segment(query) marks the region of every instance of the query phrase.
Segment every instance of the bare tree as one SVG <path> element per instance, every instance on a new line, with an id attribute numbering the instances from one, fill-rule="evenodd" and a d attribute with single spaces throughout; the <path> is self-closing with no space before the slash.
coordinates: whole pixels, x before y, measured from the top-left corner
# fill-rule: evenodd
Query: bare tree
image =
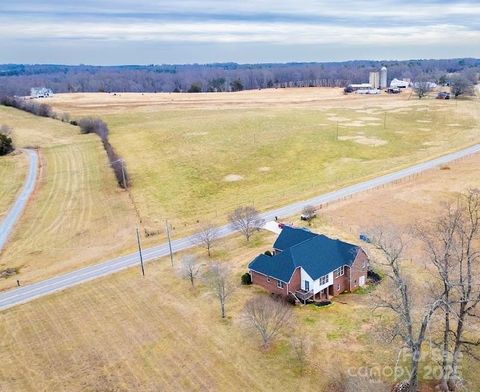
<path id="1" fill-rule="evenodd" d="M 456 98 L 461 95 L 474 95 L 474 85 L 468 78 L 463 75 L 454 75 L 450 80 L 450 88 L 451 92 L 454 96 Z"/>
<path id="2" fill-rule="evenodd" d="M 209 257 L 211 256 L 211 250 L 214 246 L 219 237 L 217 228 L 210 224 L 205 224 L 207 225 L 202 226 L 199 232 L 197 232 L 194 236 L 193 242 L 197 245 L 202 247 L 206 249 Z"/>
<path id="3" fill-rule="evenodd" d="M 185 279 L 189 279 L 192 286 L 194 288 L 196 278 L 199 274 L 200 270 L 200 264 L 194 255 L 190 255 L 182 258 L 180 269 L 181 276 Z"/>
<path id="4" fill-rule="evenodd" d="M 442 303 L 442 299 L 427 299 L 425 303 L 420 304 L 415 301 L 417 296 L 411 280 L 405 275 L 403 266 L 406 243 L 405 237 L 394 230 L 389 230 L 379 227 L 367 234 L 372 244 L 382 256 L 376 262 L 382 266 L 387 277 L 392 287 L 388 293 L 378 299 L 377 307 L 388 309 L 396 316 L 397 322 L 391 336 L 392 340 L 398 337 L 410 353 L 410 376 L 408 382 L 408 391 L 417 392 L 419 363 L 422 351 L 422 345 L 425 341 L 427 329 L 434 313 Z"/>
<path id="5" fill-rule="evenodd" d="M 431 90 L 432 92 L 432 86 L 430 82 L 428 81 L 418 81 L 414 83 L 414 85 L 413 89 L 415 93 L 420 99 L 426 96 Z"/>
<path id="6" fill-rule="evenodd" d="M 0 126 L 0 134 L 2 134 L 6 136 L 9 136 L 11 134 L 12 130 L 13 129 L 9 126 L 5 124 L 1 125 Z"/>
<path id="7" fill-rule="evenodd" d="M 304 220 L 307 221 L 309 226 L 311 226 L 311 224 L 312 220 L 316 218 L 316 208 L 312 205 L 307 205 L 303 208 L 301 217 L 303 221 Z"/>
<path id="8" fill-rule="evenodd" d="M 258 211 L 252 206 L 248 206 L 246 207 L 240 207 L 238 208 L 230 214 L 229 219 L 231 226 L 236 230 L 240 231 L 245 237 L 248 242 L 250 238 L 255 231 L 259 230 L 264 223 L 264 220 L 260 218 Z"/>
<path id="9" fill-rule="evenodd" d="M 459 372 L 459 362 L 462 354 L 466 354 L 479 359 L 471 349 L 480 345 L 480 339 L 471 339 L 474 326 L 473 322 L 478 319 L 478 305 L 480 301 L 480 288 L 477 283 L 480 278 L 479 262 L 480 258 L 480 190 L 470 190 L 455 204 L 447 207 L 445 214 L 435 221 L 431 233 L 421 235 L 428 255 L 436 270 L 441 288 L 438 298 L 442 299 L 443 303 L 441 307 L 443 320 L 442 339 L 440 343 L 442 350 L 442 376 L 440 382 L 440 386 L 443 391 L 456 391 L 461 382 Z"/>
<path id="10" fill-rule="evenodd" d="M 260 334 L 262 341 L 262 346 L 265 350 L 275 338 L 281 333 L 283 329 L 288 328 L 292 318 L 292 314 L 291 307 L 281 300 L 275 300 L 269 297 L 263 296 L 258 296 L 251 299 L 246 303 L 243 314 L 244 319 L 249 327 L 253 328 L 255 330 Z"/>
<path id="11" fill-rule="evenodd" d="M 478 282 L 480 275 L 479 271 L 480 253 L 480 190 L 476 189 L 468 192 L 464 197 L 460 205 L 462 218 L 458 235 L 458 242 L 461 246 L 458 252 L 456 252 L 455 269 L 456 281 L 454 285 L 455 296 L 449 302 L 454 306 L 456 317 L 456 324 L 451 328 L 454 339 L 452 354 L 451 373 L 448 384 L 451 390 L 455 390 L 460 380 L 459 373 L 459 362 L 462 353 L 471 354 L 474 358 L 478 359 L 470 349 L 480 346 L 480 339 L 473 340 L 468 338 L 468 326 L 474 320 L 478 320 L 479 316 L 477 310 L 480 299 L 480 289 Z"/>
<path id="12" fill-rule="evenodd" d="M 448 206 L 445 215 L 438 218 L 433 224 L 431 228 L 422 227 L 417 230 L 418 236 L 423 242 L 427 257 L 437 272 L 440 284 L 440 291 L 433 294 L 433 296 L 444 299 L 440 309 L 443 311 L 442 329 L 441 333 L 442 337 L 440 344 L 442 356 L 441 362 L 442 372 L 440 383 L 441 390 L 445 391 L 449 391 L 448 382 L 450 371 L 450 361 L 449 352 L 450 348 L 452 315 L 451 301 L 454 287 L 453 282 L 453 272 L 455 261 L 455 256 L 459 250 L 459 245 L 457 233 L 461 226 L 461 211 L 456 207 Z"/>
<path id="13" fill-rule="evenodd" d="M 293 351 L 295 355 L 295 358 L 300 368 L 300 372 L 302 375 L 304 371 L 307 364 L 310 348 L 309 341 L 305 332 L 303 329 L 298 328 L 295 332 L 291 339 L 291 344 Z"/>
<path id="14" fill-rule="evenodd" d="M 210 265 L 206 274 L 205 275 L 205 280 L 207 285 L 210 289 L 212 294 L 217 298 L 220 304 L 221 312 L 221 317 L 225 319 L 225 305 L 228 298 L 230 297 L 234 290 L 234 286 L 230 275 L 230 270 L 226 264 L 220 264 L 218 263 Z"/>

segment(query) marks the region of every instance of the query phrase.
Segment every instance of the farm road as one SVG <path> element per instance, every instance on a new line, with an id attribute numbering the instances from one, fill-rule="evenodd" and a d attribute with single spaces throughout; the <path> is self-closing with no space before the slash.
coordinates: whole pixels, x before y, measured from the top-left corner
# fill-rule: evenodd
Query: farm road
<path id="1" fill-rule="evenodd" d="M 35 187 L 38 171 L 38 155 L 37 151 L 29 149 L 23 149 L 22 151 L 27 154 L 29 161 L 28 173 L 24 184 L 19 195 L 17 197 L 15 201 L 3 220 L 0 223 L 0 252 L 1 252 L 6 243 L 9 236 L 12 232 L 16 223 L 19 219 Z"/>

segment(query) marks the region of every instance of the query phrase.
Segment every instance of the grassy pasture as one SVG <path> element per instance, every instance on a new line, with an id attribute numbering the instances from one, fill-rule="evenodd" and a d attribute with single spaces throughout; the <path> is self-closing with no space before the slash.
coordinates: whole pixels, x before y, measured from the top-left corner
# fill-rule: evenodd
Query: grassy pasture
<path id="1" fill-rule="evenodd" d="M 227 213 L 239 205 L 253 204 L 262 211 L 321 193 L 451 151 L 479 140 L 478 136 L 480 112 L 477 101 L 448 101 L 408 99 L 410 95 L 369 97 L 343 96 L 339 89 L 282 89 L 243 92 L 235 94 L 122 94 L 115 96 L 107 94 L 71 94 L 56 96 L 52 102 L 60 110 L 70 111 L 74 116 L 97 114 L 107 121 L 111 130 L 111 142 L 126 160 L 133 181 L 132 194 L 146 228 L 161 229 L 165 218 L 172 220 L 177 235 L 194 230 L 198 221 L 225 222 Z"/>
<path id="2" fill-rule="evenodd" d="M 146 278 L 141 278 L 139 269 L 130 269 L 0 313 L 0 391 L 33 390 L 61 391 L 126 390 L 152 391 L 193 390 L 240 391 L 244 390 L 269 391 L 280 388 L 287 391 L 295 391 L 301 388 L 324 391 L 330 380 L 349 367 L 365 366 L 375 368 L 395 363 L 396 357 L 395 345 L 383 343 L 374 330 L 379 318 L 370 311 L 374 293 L 341 296 L 333 306 L 323 309 L 308 307 L 295 309 L 296 325 L 304 330 L 311 344 L 308 367 L 304 375 L 300 375 L 287 337 L 281 339 L 266 353 L 257 350 L 257 339 L 243 328 L 240 315 L 243 305 L 249 297 L 264 293 L 260 288 L 239 286 L 226 307 L 228 319 L 224 322 L 220 321 L 218 305 L 201 285 L 195 290 L 190 289 L 188 282 L 178 278 L 169 265 L 169 260 L 163 259 L 146 266 Z M 342 202 L 329 205 L 314 224 L 316 230 L 351 240 L 357 240 L 357 230 L 367 222 L 373 224 L 387 220 L 403 226 L 435 218 L 444 200 L 452 200 L 467 187 L 480 187 L 480 179 L 476 169 L 480 163 L 479 155 L 450 164 L 448 170 L 432 170 L 414 179 L 363 194 Z M 247 264 L 257 253 L 270 247 L 274 238 L 272 234 L 262 233 L 248 247 L 239 237 L 231 237 L 215 250 L 214 257 L 230 263 L 237 283 Z M 467 390 L 476 391 L 480 386 L 477 375 L 480 370 L 478 362 L 465 359 L 462 363 L 462 371 L 468 383 Z M 422 270 L 421 275 L 426 273 L 421 265 L 411 267 L 413 271 Z M 425 387 L 421 392 L 434 391 Z"/>
<path id="3" fill-rule="evenodd" d="M 0 157 L 0 220 L 7 212 L 23 184 L 28 169 L 27 164 L 27 158 L 22 155 L 24 154 L 15 154 L 17 155 L 12 155 Z"/>
<path id="4" fill-rule="evenodd" d="M 190 283 L 173 275 L 168 260 L 163 259 L 147 267 L 147 276 L 143 279 L 135 268 L 95 282 L 4 312 L 0 316 L 0 343 L 4 349 L 0 353 L 0 390 L 96 391 L 101 390 L 176 391 L 180 390 L 199 391 L 211 390 L 220 391 L 269 391 L 279 388 L 294 392 L 299 386 L 322 391 L 335 375 L 340 364 L 353 364 L 354 358 L 361 358 L 362 362 L 373 362 L 374 354 L 364 345 L 373 342 L 362 325 L 372 319 L 364 296 L 351 295 L 342 297 L 342 301 L 327 309 L 308 307 L 296 310 L 297 324 L 307 332 L 312 345 L 310 368 L 304 375 L 300 374 L 288 338 L 282 339 L 266 354 L 258 348 L 258 338 L 247 331 L 242 324 L 240 315 L 245 301 L 253 295 L 263 294 L 259 288 L 238 286 L 234 295 L 227 305 L 227 320 L 220 321 L 218 304 L 201 284 L 195 291 L 190 288 Z M 238 238 L 231 238 L 217 253 L 226 256 L 233 267 L 237 285 L 248 260 L 261 249 L 270 247 L 272 239 L 268 234 L 257 237 L 257 247 L 248 247 Z M 382 358 L 390 358 L 386 352 L 381 354 Z M 239 250 L 242 256 L 234 256 Z"/>
<path id="5" fill-rule="evenodd" d="M 127 231 L 135 225 L 135 216 L 127 195 L 116 187 L 115 180 L 108 165 L 106 156 L 99 140 L 95 135 L 80 135 L 77 128 L 54 120 L 39 118 L 14 109 L 1 107 L 0 112 L 0 123 L 6 123 L 14 127 L 13 138 L 17 147 L 34 146 L 39 147 L 40 161 L 41 165 L 37 187 L 9 242 L 0 256 L 0 268 L 15 267 L 20 268 L 20 273 L 17 277 L 24 283 L 58 274 L 97 260 L 109 254 L 115 254 L 134 243 L 134 234 Z M 15 285 L 14 279 L 0 280 L 0 289 Z M 26 163 L 15 171 L 19 177 L 25 175 Z"/>

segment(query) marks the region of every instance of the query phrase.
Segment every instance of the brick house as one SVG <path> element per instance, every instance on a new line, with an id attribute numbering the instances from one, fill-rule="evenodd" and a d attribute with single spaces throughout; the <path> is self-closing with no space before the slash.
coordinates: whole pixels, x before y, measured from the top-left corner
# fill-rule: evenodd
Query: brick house
<path id="1" fill-rule="evenodd" d="M 316 300 L 326 299 L 346 291 L 352 291 L 359 287 L 364 285 L 367 277 L 368 261 L 367 255 L 361 247 L 314 233 L 306 229 L 285 226 L 275 242 L 273 256 L 262 254 L 256 257 L 248 266 L 253 283 L 262 286 L 270 292 L 285 296 L 292 294 L 302 301 L 312 298 Z"/>

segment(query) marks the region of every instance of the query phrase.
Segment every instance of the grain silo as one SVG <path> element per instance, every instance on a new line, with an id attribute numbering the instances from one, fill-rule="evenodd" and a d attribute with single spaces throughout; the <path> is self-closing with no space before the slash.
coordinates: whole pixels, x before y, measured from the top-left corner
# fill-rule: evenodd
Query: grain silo
<path id="1" fill-rule="evenodd" d="M 387 68 L 384 66 L 383 66 L 380 71 L 380 88 L 383 89 L 387 87 Z"/>
<path id="2" fill-rule="evenodd" d="M 370 84 L 372 88 L 377 89 L 379 88 L 380 79 L 379 74 L 379 72 L 370 72 L 369 75 L 369 84 Z"/>

